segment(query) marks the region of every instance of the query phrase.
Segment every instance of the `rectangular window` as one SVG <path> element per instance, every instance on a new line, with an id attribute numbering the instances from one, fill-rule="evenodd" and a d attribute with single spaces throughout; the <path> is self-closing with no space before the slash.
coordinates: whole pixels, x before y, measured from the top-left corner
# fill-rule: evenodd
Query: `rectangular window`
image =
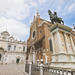
<path id="1" fill-rule="evenodd" d="M 50 38 L 49 42 L 50 46 L 50 51 L 53 52 L 52 40 Z"/>
<path id="2" fill-rule="evenodd" d="M 11 48 L 11 45 L 8 45 L 8 50 L 12 49 Z"/>
<path id="3" fill-rule="evenodd" d="M 23 51 L 25 51 L 25 45 L 23 48 Z"/>
<path id="4" fill-rule="evenodd" d="M 16 50 L 16 46 L 14 46 L 14 50 Z"/>

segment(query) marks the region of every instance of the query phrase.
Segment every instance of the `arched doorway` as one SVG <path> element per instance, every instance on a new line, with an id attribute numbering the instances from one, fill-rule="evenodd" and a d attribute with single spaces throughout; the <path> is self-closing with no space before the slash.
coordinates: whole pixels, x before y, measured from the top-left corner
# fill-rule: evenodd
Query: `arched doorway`
<path id="1" fill-rule="evenodd" d="M 20 62 L 20 56 L 16 57 L 16 63 L 19 64 Z"/>
<path id="2" fill-rule="evenodd" d="M 1 62 L 2 55 L 0 53 L 0 60 Z"/>
<path id="3" fill-rule="evenodd" d="M 17 64 L 19 64 L 20 60 L 20 58 L 17 58 L 16 61 Z"/>

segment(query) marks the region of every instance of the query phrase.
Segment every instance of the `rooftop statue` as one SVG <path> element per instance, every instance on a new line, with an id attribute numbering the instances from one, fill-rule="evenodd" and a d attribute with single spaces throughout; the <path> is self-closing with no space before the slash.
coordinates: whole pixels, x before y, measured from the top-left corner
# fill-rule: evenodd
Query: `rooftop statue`
<path id="1" fill-rule="evenodd" d="M 63 19 L 57 16 L 57 12 L 52 13 L 49 9 L 48 12 L 48 13 L 50 17 L 50 19 L 52 23 L 52 24 L 57 23 L 64 24 L 64 21 L 62 20 Z"/>

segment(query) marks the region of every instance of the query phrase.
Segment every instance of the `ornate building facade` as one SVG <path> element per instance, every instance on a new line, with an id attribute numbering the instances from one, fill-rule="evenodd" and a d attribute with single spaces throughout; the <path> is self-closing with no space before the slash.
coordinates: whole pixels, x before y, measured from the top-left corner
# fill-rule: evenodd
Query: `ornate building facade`
<path id="1" fill-rule="evenodd" d="M 52 24 L 52 23 L 41 18 L 40 17 L 39 13 L 37 13 L 36 16 L 34 16 L 33 22 L 31 24 L 30 31 L 30 35 L 28 40 L 27 41 L 27 56 L 26 58 L 27 60 L 32 62 L 33 63 L 37 63 L 43 61 L 44 65 L 45 64 L 49 63 L 54 66 L 56 65 L 59 66 L 57 65 L 62 66 L 67 66 L 67 64 L 70 68 L 71 64 L 73 67 L 75 64 L 75 33 L 74 29 L 72 30 L 73 29 L 65 25 L 57 23 L 56 24 Z"/>
<path id="2" fill-rule="evenodd" d="M 49 29 L 50 26 L 51 28 L 52 24 L 50 22 L 45 20 L 41 18 L 40 17 L 39 13 L 37 12 L 36 16 L 34 16 L 34 19 L 32 23 L 31 22 L 30 32 L 30 36 L 28 40 L 27 41 L 27 49 L 28 53 L 27 51 L 28 55 L 27 60 L 28 58 L 28 60 L 33 62 L 34 63 L 40 62 L 42 59 L 44 63 L 50 63 L 51 59 L 52 61 L 51 57 L 52 51 L 50 51 L 50 45 L 49 38 L 51 35 Z"/>
<path id="3" fill-rule="evenodd" d="M 13 63 L 11 64 L 18 63 L 16 64 L 20 63 L 24 63 L 25 61 L 26 54 L 26 50 L 27 46 L 26 47 L 26 42 L 21 42 L 23 41 L 14 40 L 16 39 L 12 36 L 6 31 L 5 31 L 1 33 L 0 34 L 0 64 L 8 64 Z"/>

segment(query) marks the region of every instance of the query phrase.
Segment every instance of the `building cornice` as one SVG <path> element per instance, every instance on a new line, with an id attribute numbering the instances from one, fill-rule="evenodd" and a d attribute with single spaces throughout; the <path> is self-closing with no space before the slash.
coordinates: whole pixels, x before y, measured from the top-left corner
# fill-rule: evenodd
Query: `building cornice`
<path id="1" fill-rule="evenodd" d="M 18 40 L 17 42 L 15 41 L 12 42 L 7 40 L 1 39 L 0 40 L 0 41 L 5 42 L 11 43 L 12 44 L 16 44 L 14 43 L 19 44 L 27 45 L 26 44 L 26 43 L 21 42 L 21 44 Z"/>
<path id="2" fill-rule="evenodd" d="M 60 28 L 58 29 L 62 29 L 66 31 L 71 32 L 72 30 L 73 29 L 69 27 L 61 24 L 56 23 L 58 24 L 56 24 L 49 28 L 49 29 L 51 32 L 55 29 Z"/>
<path id="3" fill-rule="evenodd" d="M 3 51 L 6 53 L 16 53 L 20 54 L 18 53 L 22 54 L 26 54 L 26 52 L 22 52 L 12 51 Z"/>

